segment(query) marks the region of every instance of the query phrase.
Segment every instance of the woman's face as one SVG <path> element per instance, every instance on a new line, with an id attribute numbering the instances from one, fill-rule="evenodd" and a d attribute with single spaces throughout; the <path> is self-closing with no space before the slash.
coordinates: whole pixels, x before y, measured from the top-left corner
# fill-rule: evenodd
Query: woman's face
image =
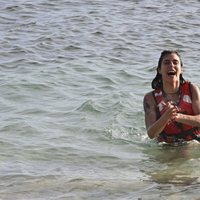
<path id="1" fill-rule="evenodd" d="M 170 53 L 172 54 L 168 54 L 165 56 L 164 57 L 161 64 L 161 69 L 160 67 L 159 72 L 162 76 L 163 81 L 175 81 L 180 80 L 180 75 L 182 72 L 181 62 L 179 56 L 175 53 Z"/>

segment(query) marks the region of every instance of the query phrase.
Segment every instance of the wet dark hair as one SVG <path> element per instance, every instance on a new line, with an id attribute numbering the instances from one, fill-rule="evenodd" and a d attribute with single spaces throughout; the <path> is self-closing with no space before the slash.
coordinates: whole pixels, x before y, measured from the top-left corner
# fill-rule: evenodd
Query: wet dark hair
<path id="1" fill-rule="evenodd" d="M 151 84 L 152 88 L 154 89 L 158 89 L 162 88 L 163 83 L 162 80 L 162 76 L 159 72 L 159 70 L 161 67 L 162 62 L 165 56 L 169 54 L 175 53 L 179 58 L 181 63 L 181 67 L 183 67 L 183 63 L 182 62 L 181 57 L 177 51 L 173 51 L 165 50 L 161 53 L 161 55 L 158 62 L 157 71 L 156 77 L 154 78 Z M 181 73 L 180 75 L 180 84 L 183 84 L 185 81 Z"/>

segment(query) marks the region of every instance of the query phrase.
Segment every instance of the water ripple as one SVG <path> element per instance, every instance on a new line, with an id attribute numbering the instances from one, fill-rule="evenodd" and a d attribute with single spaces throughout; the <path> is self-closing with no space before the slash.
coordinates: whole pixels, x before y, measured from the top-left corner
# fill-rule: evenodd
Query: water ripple
<path id="1" fill-rule="evenodd" d="M 189 156 L 184 165 L 180 160 L 166 164 L 154 154 L 162 152 L 154 146 L 150 149 L 154 144 L 148 140 L 144 124 L 144 117 L 142 101 L 144 94 L 151 89 L 151 82 L 155 75 L 158 59 L 163 49 L 172 49 L 179 50 L 183 58 L 184 66 L 184 77 L 199 84 L 199 5 L 197 1 L 173 1 L 164 2 L 148 0 L 136 1 L 125 0 L 95 1 L 64 0 L 52 1 L 43 0 L 29 1 L 21 0 L 17 1 L 1 1 L 0 6 L 0 93 L 1 122 L 0 135 L 0 172 L 1 180 L 0 197 L 7 199 L 23 199 L 28 195 L 32 198 L 38 197 L 63 199 L 67 198 L 66 189 L 69 185 L 70 199 L 76 199 L 74 192 L 82 198 L 100 199 L 105 198 L 131 199 L 138 191 L 133 192 L 132 188 L 143 189 L 147 186 L 138 187 L 138 182 L 153 178 L 161 182 L 164 175 L 163 171 L 157 172 L 159 167 L 167 172 L 176 172 L 178 164 L 186 175 L 193 177 L 199 176 L 197 171 L 199 152 L 195 153 L 196 157 L 191 161 Z M 173 187 L 162 189 L 167 196 L 173 193 L 175 198 L 180 198 L 183 193 L 189 200 L 188 193 L 195 195 L 195 186 L 188 189 Z M 153 193 L 145 190 L 144 198 L 157 199 L 158 188 L 153 188 Z M 124 187 L 113 186 L 117 179 Z M 87 191 L 81 192 L 84 184 Z M 187 171 L 189 165 L 192 172 Z M 131 183 L 133 187 L 126 187 Z M 114 182 L 110 181 L 118 177 Z M 179 180 L 175 178 L 174 183 Z M 26 184 L 28 188 L 24 189 Z"/>

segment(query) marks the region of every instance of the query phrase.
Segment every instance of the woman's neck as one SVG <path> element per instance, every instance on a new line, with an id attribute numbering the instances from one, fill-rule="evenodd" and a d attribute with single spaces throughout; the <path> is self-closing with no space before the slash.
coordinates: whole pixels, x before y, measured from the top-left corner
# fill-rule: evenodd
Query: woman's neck
<path id="1" fill-rule="evenodd" d="M 175 94 L 179 92 L 179 88 L 180 84 L 178 83 L 173 83 L 173 82 L 169 84 L 163 84 L 163 90 L 165 94 Z"/>

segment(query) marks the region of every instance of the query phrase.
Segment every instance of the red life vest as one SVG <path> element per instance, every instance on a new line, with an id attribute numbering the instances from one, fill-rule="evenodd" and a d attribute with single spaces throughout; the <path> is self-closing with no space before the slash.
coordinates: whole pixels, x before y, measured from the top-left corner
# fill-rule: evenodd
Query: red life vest
<path id="1" fill-rule="evenodd" d="M 189 125 L 176 122 L 171 122 L 166 125 L 164 129 L 158 138 L 159 143 L 160 142 L 164 142 L 171 143 L 178 142 L 182 140 L 187 141 L 195 139 L 199 141 L 200 137 L 200 128 L 196 127 L 193 127 Z M 187 82 L 187 81 L 180 85 L 179 102 L 176 103 L 176 105 L 179 109 L 179 112 L 188 115 L 194 115 L 193 109 L 192 106 L 192 95 L 191 93 L 190 82 Z M 158 89 L 153 91 L 153 95 L 156 101 L 158 109 L 158 114 L 157 118 L 164 114 L 165 110 L 164 112 L 163 102 L 165 102 L 165 100 L 162 89 Z"/>

